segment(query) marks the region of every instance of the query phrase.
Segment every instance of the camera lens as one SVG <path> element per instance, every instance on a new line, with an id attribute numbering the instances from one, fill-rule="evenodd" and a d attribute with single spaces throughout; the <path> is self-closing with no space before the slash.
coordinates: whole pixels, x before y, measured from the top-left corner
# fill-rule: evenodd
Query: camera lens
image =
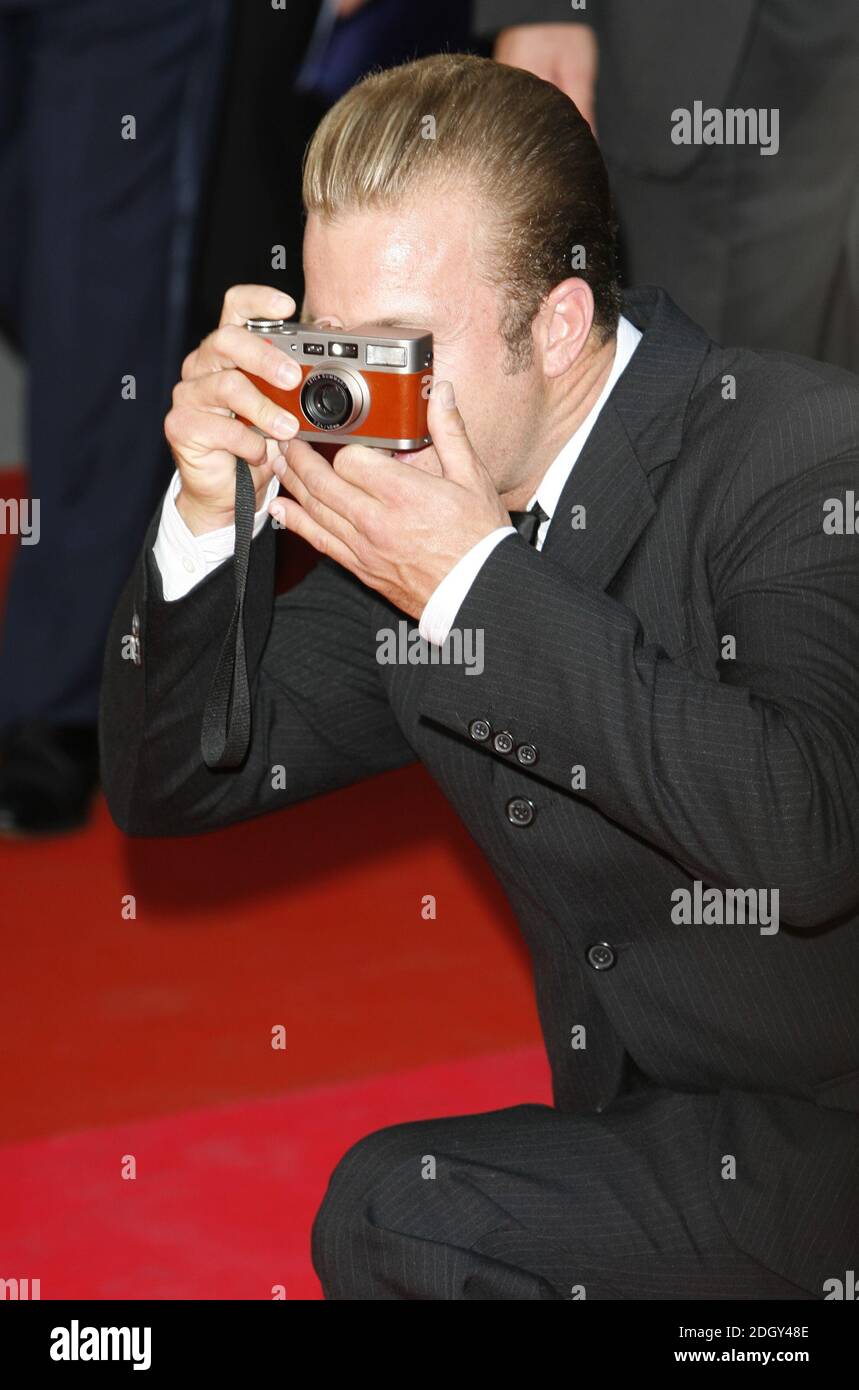
<path id="1" fill-rule="evenodd" d="M 317 428 L 330 430 L 342 428 L 354 419 L 360 409 L 360 401 L 356 400 L 348 382 L 334 373 L 317 373 L 308 377 L 301 392 L 301 406 L 306 416 Z"/>

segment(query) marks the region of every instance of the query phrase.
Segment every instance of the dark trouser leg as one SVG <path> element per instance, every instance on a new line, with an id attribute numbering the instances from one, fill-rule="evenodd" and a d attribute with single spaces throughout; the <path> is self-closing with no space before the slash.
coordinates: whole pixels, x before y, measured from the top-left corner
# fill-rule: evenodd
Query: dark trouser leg
<path id="1" fill-rule="evenodd" d="M 182 300 L 177 284 L 176 236 L 189 212 L 180 157 L 206 106 L 199 84 L 202 64 L 215 68 L 212 0 L 155 0 L 145 5 L 117 5 L 110 0 L 79 0 L 33 11 L 28 30 L 29 49 L 21 161 L 25 182 L 20 211 L 25 246 L 21 295 L 23 342 L 29 373 L 28 431 L 31 496 L 39 501 L 39 543 L 19 546 L 12 574 L 0 661 L 0 727 L 24 719 L 60 724 L 95 723 L 104 638 L 116 599 L 171 469 L 161 427 L 169 401 L 168 382 L 179 370 L 165 361 L 180 339 L 175 327 Z M 136 120 L 136 140 L 122 139 L 123 118 Z M 134 377 L 133 400 L 126 380 Z"/>
<path id="2" fill-rule="evenodd" d="M 401 1124 L 373 1133 L 350 1149 L 335 1169 L 313 1228 L 312 1259 L 327 1298 L 364 1300 L 723 1299 L 802 1299 L 810 1296 L 758 1264 L 728 1240 L 708 1190 L 708 1141 L 718 1098 L 652 1089 L 625 1096 L 601 1114 L 572 1114 L 534 1103 L 482 1114 Z"/>
<path id="3" fill-rule="evenodd" d="M 20 344 L 21 320 L 20 292 L 24 231 L 20 217 L 24 183 L 23 179 L 22 156 L 26 82 L 28 17 L 22 14 L 5 13 L 0 7 L 0 208 L 4 209 L 0 222 L 0 330 L 17 348 Z"/>
<path id="4" fill-rule="evenodd" d="M 626 280 L 631 284 L 656 284 L 666 289 L 679 306 L 721 343 L 794 352 L 859 371 L 859 156 L 855 133 L 859 125 L 859 24 L 843 25 L 836 9 L 822 17 L 809 11 L 803 39 L 782 30 L 782 6 L 761 7 L 752 43 L 727 107 L 779 112 L 777 152 L 761 155 L 759 144 L 703 146 L 690 169 L 674 179 L 642 176 L 608 163 L 624 239 Z M 763 143 L 774 149 L 772 118 L 767 117 Z"/>

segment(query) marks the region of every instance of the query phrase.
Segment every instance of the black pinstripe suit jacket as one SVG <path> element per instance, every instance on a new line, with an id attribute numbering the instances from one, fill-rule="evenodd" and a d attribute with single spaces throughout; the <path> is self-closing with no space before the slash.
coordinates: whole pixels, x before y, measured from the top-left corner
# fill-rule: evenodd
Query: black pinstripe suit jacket
<path id="1" fill-rule="evenodd" d="M 274 536 L 268 525 L 252 546 L 245 633 L 253 697 L 252 745 L 240 769 L 212 773 L 199 754 L 202 710 L 234 601 L 231 565 L 219 567 L 182 600 L 165 603 L 152 551 L 158 515 L 116 611 L 106 651 L 101 727 L 104 784 L 113 818 L 130 835 L 177 835 L 223 826 L 417 758 L 425 763 L 487 856 L 512 901 L 529 947 L 558 1107 L 602 1109 L 625 1087 L 630 1060 L 662 1087 L 720 1093 L 710 1159 L 712 1190 L 730 1235 L 744 1250 L 813 1293 L 854 1266 L 859 1242 L 859 788 L 859 536 L 826 520 L 859 495 L 859 379 L 804 359 L 717 347 L 658 290 L 630 293 L 624 310 L 645 336 L 598 419 L 566 486 L 540 554 L 513 535 L 495 548 L 460 610 L 456 626 L 483 630 L 485 670 L 477 676 L 461 665 L 379 665 L 376 634 L 404 617 L 327 561 L 288 594 L 273 600 Z M 780 890 L 780 930 L 770 936 L 754 925 L 678 925 L 672 894 L 698 880 L 711 887 Z M 530 768 L 469 734 L 476 719 L 537 748 Z M 530 800 L 536 813 L 529 825 L 513 825 L 505 808 L 514 797 Z M 122 659 L 123 640 L 138 615 L 142 664 Z M 600 941 L 613 948 L 612 968 L 593 969 L 587 949 Z M 288 790 L 272 790 L 274 765 L 286 767 Z M 573 507 L 585 507 L 585 529 L 572 527 Z M 572 1030 L 584 1025 L 585 1048 L 570 1046 Z M 583 768 L 587 785 L 572 789 L 572 768 Z"/>

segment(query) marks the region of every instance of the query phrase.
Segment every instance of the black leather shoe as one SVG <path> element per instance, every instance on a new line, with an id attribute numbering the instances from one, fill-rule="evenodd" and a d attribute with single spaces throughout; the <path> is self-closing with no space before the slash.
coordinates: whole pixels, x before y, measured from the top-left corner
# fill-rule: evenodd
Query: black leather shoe
<path id="1" fill-rule="evenodd" d="M 98 783 L 98 743 L 96 726 L 56 726 L 33 722 L 14 726 L 4 733 L 0 747 L 0 835 L 12 837 L 50 835 L 81 828 L 87 822 L 94 792 Z"/>

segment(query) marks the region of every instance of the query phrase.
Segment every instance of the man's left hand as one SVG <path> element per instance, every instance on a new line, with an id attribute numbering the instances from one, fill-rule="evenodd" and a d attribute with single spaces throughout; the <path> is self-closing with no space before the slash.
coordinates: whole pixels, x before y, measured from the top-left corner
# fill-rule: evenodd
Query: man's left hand
<path id="1" fill-rule="evenodd" d="M 305 539 L 320 553 L 330 557 L 407 614 L 418 619 L 435 588 L 476 542 L 511 521 L 491 478 L 471 446 L 449 382 L 436 381 L 428 401 L 428 428 L 434 444 L 413 461 L 400 460 L 383 450 L 355 444 L 341 448 L 330 464 L 305 441 L 294 439 L 280 445 L 282 457 L 272 467 L 292 496 L 273 500 L 269 512 L 288 529 Z"/>

